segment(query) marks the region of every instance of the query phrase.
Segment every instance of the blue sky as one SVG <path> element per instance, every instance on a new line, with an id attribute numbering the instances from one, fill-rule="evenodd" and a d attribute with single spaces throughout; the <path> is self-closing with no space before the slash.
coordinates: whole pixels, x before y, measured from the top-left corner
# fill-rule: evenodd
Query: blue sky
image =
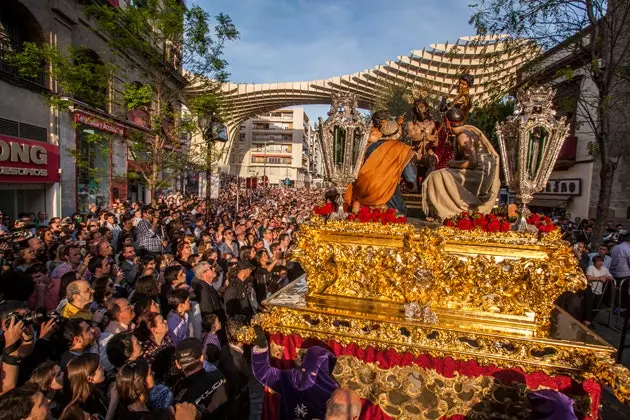
<path id="1" fill-rule="evenodd" d="M 225 56 L 229 63 L 230 81 L 256 83 L 321 79 L 363 70 L 407 54 L 414 49 L 420 49 L 433 43 L 454 42 L 459 36 L 474 35 L 474 30 L 468 23 L 470 12 L 468 0 L 390 0 L 192 0 L 213 15 L 222 12 L 230 16 L 240 32 L 240 38 L 226 45 Z M 306 111 L 312 121 L 327 111 L 329 106 L 307 106 Z"/>

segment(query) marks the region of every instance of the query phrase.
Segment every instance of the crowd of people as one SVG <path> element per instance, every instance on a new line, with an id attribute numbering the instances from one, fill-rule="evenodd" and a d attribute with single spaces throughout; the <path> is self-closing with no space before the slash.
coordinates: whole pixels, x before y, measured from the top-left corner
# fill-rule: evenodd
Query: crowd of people
<path id="1" fill-rule="evenodd" d="M 560 298 L 558 303 L 574 317 L 587 326 L 591 326 L 597 309 L 603 305 L 607 305 L 616 311 L 620 311 L 627 306 L 628 284 L 625 280 L 630 279 L 630 237 L 623 224 L 616 224 L 611 221 L 606 222 L 606 232 L 602 238 L 593 238 L 593 229 L 595 221 L 591 219 L 582 219 L 577 217 L 572 221 L 564 217 L 559 219 L 558 224 L 563 233 L 563 237 L 573 245 L 573 251 L 588 282 L 589 287 L 576 293 L 566 293 Z M 619 302 L 612 302 L 612 289 L 623 286 L 623 292 L 618 295 L 622 298 L 620 307 L 615 307 Z"/>
<path id="2" fill-rule="evenodd" d="M 322 348 L 314 348 L 296 372 L 285 374 L 270 367 L 265 334 L 258 328 L 256 342 L 244 344 L 241 333 L 267 297 L 302 274 L 301 267 L 290 259 L 301 225 L 324 198 L 323 190 L 269 188 L 242 190 L 228 183 L 208 210 L 204 199 L 175 195 L 158 199 L 154 206 L 117 201 L 107 210 L 91 204 L 89 211 L 64 218 L 48 218 L 45 212 L 16 215 L 0 214 L 0 319 L 2 358 L 0 397 L 0 419 L 179 419 L 260 419 L 263 411 L 264 385 L 282 394 L 281 418 L 292 418 L 294 406 L 322 419 L 358 418 L 362 403 L 354 391 L 339 389 L 324 362 L 335 356 Z M 577 319 L 591 323 L 594 297 L 604 294 L 604 284 L 630 277 L 630 238 L 621 225 L 609 226 L 606 240 L 596 249 L 591 247 L 592 220 L 558 221 L 566 239 L 574 244 L 575 253 L 591 285 L 584 293 L 565 298 Z M 295 381 L 317 381 L 321 393 L 317 398 L 295 386 Z"/>
<path id="3" fill-rule="evenodd" d="M 227 184 L 207 212 L 205 200 L 177 195 L 160 198 L 154 206 L 117 201 L 107 210 L 91 205 L 87 213 L 77 213 L 67 218 L 48 218 L 45 212 L 16 215 L 0 214 L 0 257 L 2 265 L 0 315 L 2 367 L 0 419 L 147 419 L 259 419 L 263 408 L 263 385 L 252 375 L 250 347 L 241 342 L 239 333 L 259 310 L 262 300 L 301 274 L 300 266 L 288 260 L 296 239 L 298 227 L 311 214 L 313 206 L 324 198 L 321 190 L 268 188 L 240 192 L 237 208 L 236 185 Z M 331 401 L 331 417 L 344 410 Z"/>

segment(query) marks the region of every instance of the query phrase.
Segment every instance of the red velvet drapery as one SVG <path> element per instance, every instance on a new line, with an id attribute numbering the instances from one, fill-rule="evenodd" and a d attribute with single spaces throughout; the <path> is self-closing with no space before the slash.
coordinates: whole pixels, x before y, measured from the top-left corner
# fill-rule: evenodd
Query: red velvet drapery
<path id="1" fill-rule="evenodd" d="M 450 357 L 438 358 L 426 355 L 415 356 L 408 353 L 400 354 L 392 349 L 384 351 L 377 350 L 371 347 L 361 348 L 353 344 L 344 346 L 332 340 L 325 342 L 304 339 L 298 335 L 291 335 L 271 334 L 270 339 L 275 348 L 282 348 L 282 354 L 272 354 L 272 364 L 276 367 L 283 369 L 295 367 L 294 361 L 298 356 L 298 351 L 316 345 L 326 346 L 338 356 L 351 355 L 363 361 L 377 364 L 382 369 L 386 369 L 396 366 L 406 366 L 414 364 L 425 369 L 432 369 L 444 377 L 451 378 L 457 375 L 470 377 L 485 376 L 494 376 L 505 384 L 524 383 L 528 389 L 534 390 L 543 388 L 556 390 L 569 395 L 583 396 L 588 395 L 590 399 L 590 412 L 583 417 L 586 420 L 595 420 L 599 418 L 598 412 L 601 395 L 601 386 L 592 378 L 580 384 L 567 376 L 551 376 L 542 372 L 527 373 L 518 367 L 508 369 L 495 366 L 481 366 L 474 360 L 460 361 Z M 369 401 L 363 400 L 362 419 L 372 419 L 379 420 L 392 419 L 379 406 Z M 277 420 L 279 399 L 277 394 L 266 392 L 264 416 L 264 420 Z M 465 420 L 465 412 L 461 415 L 451 416 L 448 420 Z"/>

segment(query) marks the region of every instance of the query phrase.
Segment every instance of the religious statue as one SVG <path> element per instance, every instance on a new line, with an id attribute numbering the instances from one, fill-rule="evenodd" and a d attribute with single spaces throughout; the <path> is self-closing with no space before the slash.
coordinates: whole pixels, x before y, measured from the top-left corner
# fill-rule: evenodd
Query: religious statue
<path id="1" fill-rule="evenodd" d="M 458 81 L 458 94 L 451 102 L 447 102 L 443 97 L 440 106 L 440 112 L 445 112 L 452 108 L 458 108 L 462 110 L 464 114 L 464 122 L 466 121 L 468 113 L 472 107 L 472 99 L 469 93 L 470 87 L 472 87 L 474 80 L 473 76 L 469 74 L 462 74 Z"/>
<path id="2" fill-rule="evenodd" d="M 463 125 L 465 115 L 462 109 L 454 107 L 447 111 L 445 118 L 445 128 L 456 136 L 454 148 L 454 159 L 448 163 L 448 167 L 430 173 L 423 185 L 423 209 L 427 218 L 435 217 L 443 219 L 456 215 L 464 211 L 479 211 L 483 213 L 489 213 L 496 201 L 500 187 L 499 172 L 499 156 L 485 135 L 476 127 L 469 125 Z"/>
<path id="3" fill-rule="evenodd" d="M 407 122 L 406 128 L 407 134 L 412 143 L 413 150 L 417 153 L 417 172 L 418 191 L 422 181 L 435 167 L 439 160 L 437 155 L 435 154 L 434 149 L 437 145 L 438 139 L 437 135 L 439 124 L 431 118 L 430 106 L 427 101 L 420 99 L 416 99 L 413 104 L 412 111 L 416 120 Z"/>
<path id="4" fill-rule="evenodd" d="M 349 185 L 344 195 L 345 203 L 356 212 L 361 205 L 375 207 L 387 206 L 395 209 L 403 215 L 406 211 L 399 185 L 401 176 L 408 182 L 414 182 L 416 178 L 415 158 L 416 154 L 410 146 L 400 141 L 402 131 L 398 123 L 394 121 L 388 121 L 381 125 L 382 138 L 368 146 L 363 164 L 354 183 Z"/>
<path id="5" fill-rule="evenodd" d="M 389 120 L 389 112 L 386 110 L 381 110 L 373 113 L 372 116 L 372 127 L 368 139 L 368 144 L 371 144 L 381 139 L 382 135 L 381 130 L 381 126 Z"/>

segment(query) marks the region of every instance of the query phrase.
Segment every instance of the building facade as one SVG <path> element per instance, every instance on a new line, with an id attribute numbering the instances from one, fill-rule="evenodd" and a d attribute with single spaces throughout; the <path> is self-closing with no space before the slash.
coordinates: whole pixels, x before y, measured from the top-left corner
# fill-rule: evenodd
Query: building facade
<path id="1" fill-rule="evenodd" d="M 572 39 L 546 52 L 537 59 L 519 70 L 517 80 L 519 86 L 529 83 L 552 85 L 556 90 L 555 104 L 557 115 L 566 117 L 570 125 L 570 134 L 564 143 L 553 171 L 544 191 L 536 194 L 530 205 L 532 210 L 583 218 L 594 218 L 600 189 L 600 164 L 598 159 L 593 156 L 592 146 L 595 142 L 595 137 L 589 120 L 597 111 L 588 104 L 598 95 L 597 87 L 584 67 L 584 58 L 577 55 L 569 46 Z M 630 166 L 622 158 L 614 177 L 608 218 L 617 220 L 630 218 Z M 569 68 L 573 76 L 569 79 L 564 76 Z"/>
<path id="2" fill-rule="evenodd" d="M 228 166 L 223 170 L 231 175 L 237 175 L 244 178 L 251 177 L 257 177 L 262 181 L 266 176 L 271 186 L 304 187 L 316 186 L 316 182 L 321 182 L 322 176 L 321 172 L 322 166 L 321 151 L 308 117 L 304 112 L 304 108 L 286 108 L 255 116 L 241 123 L 235 135 L 228 158 Z"/>
<path id="3" fill-rule="evenodd" d="M 3 0 L 0 4 L 0 140 L 0 209 L 13 216 L 23 212 L 44 210 L 51 216 L 67 216 L 76 211 L 86 211 L 90 202 L 107 207 L 115 200 L 151 200 L 137 172 L 137 168 L 128 152 L 129 135 L 132 131 L 147 132 L 148 122 L 142 111 L 127 111 L 121 106 L 122 85 L 133 82 L 142 83 L 141 76 L 134 73 L 133 67 L 109 49 L 106 39 L 92 27 L 82 12 L 84 0 Z M 96 63 L 113 63 L 126 71 L 116 72 L 102 88 L 106 99 L 100 103 L 84 101 L 77 97 L 67 98 L 71 104 L 68 109 L 51 108 L 45 95 L 56 92 L 57 86 L 50 78 L 43 62 L 40 77 L 28 80 L 20 77 L 17 68 L 11 65 L 8 57 L 15 51 L 21 51 L 25 42 L 49 43 L 62 52 L 72 47 L 84 50 L 84 59 Z M 127 7 L 130 2 L 126 0 L 109 0 L 110 7 Z M 80 164 L 76 158 L 79 153 L 86 158 Z"/>

